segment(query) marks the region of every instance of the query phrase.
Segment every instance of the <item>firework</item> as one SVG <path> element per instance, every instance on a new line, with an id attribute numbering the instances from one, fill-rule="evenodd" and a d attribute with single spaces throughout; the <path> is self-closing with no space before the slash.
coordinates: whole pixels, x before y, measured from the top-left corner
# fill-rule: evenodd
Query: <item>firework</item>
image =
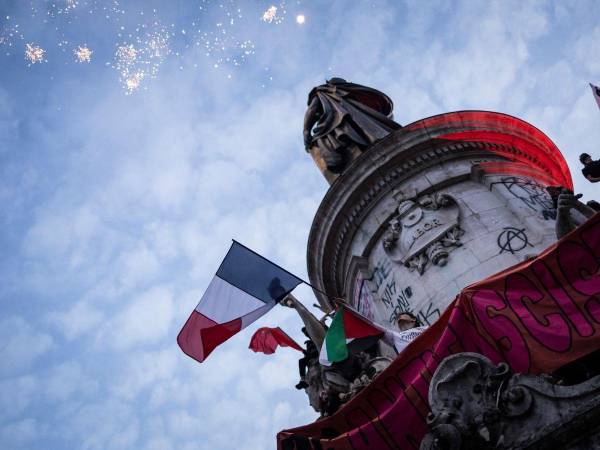
<path id="1" fill-rule="evenodd" d="M 269 23 L 273 22 L 277 17 L 277 7 L 273 5 L 272 5 L 263 13 L 262 18 L 263 21 Z"/>
<path id="2" fill-rule="evenodd" d="M 117 58 L 120 63 L 126 65 L 130 65 L 135 63 L 137 56 L 137 51 L 134 46 L 130 44 L 130 45 L 118 47 L 116 55 Z"/>
<path id="3" fill-rule="evenodd" d="M 32 45 L 34 44 L 26 43 L 25 57 L 31 64 L 40 63 L 44 61 L 44 56 L 45 50 L 38 46 Z"/>
<path id="4" fill-rule="evenodd" d="M 128 93 L 131 93 L 139 88 L 141 82 L 144 76 L 144 73 L 140 71 L 135 73 L 125 80 L 125 85 L 127 89 Z"/>
<path id="5" fill-rule="evenodd" d="M 81 46 L 78 46 L 74 51 L 75 56 L 77 61 L 81 63 L 86 62 L 90 62 L 91 60 L 91 56 L 93 52 L 85 45 Z"/>
<path id="6" fill-rule="evenodd" d="M 305 16 L 302 14 L 300 14 L 296 16 L 296 22 L 301 25 L 305 23 Z"/>

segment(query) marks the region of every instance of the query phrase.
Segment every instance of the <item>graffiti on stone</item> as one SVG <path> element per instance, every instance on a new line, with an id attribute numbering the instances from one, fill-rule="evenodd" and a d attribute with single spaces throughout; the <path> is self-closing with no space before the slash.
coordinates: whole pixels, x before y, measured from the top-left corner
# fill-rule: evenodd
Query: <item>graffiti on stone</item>
<path id="1" fill-rule="evenodd" d="M 388 321 L 392 324 L 396 324 L 401 314 L 405 313 L 409 313 L 415 316 L 422 325 L 431 325 L 440 315 L 440 311 L 430 303 L 419 309 L 415 309 L 409 299 L 415 295 L 411 286 L 403 287 L 399 287 L 392 275 L 391 264 L 389 260 L 383 259 L 376 264 L 371 274 L 371 278 L 363 279 L 359 276 L 357 283 L 362 280 L 360 289 L 355 297 L 357 299 L 357 309 L 366 317 L 372 319 L 374 315 L 374 311 L 373 294 L 379 299 L 390 313 Z M 367 281 L 371 282 L 372 290 L 369 290 Z"/>
<path id="2" fill-rule="evenodd" d="M 373 283 L 375 287 L 375 291 L 378 291 L 385 281 L 391 273 L 392 267 L 390 260 L 384 259 L 378 262 L 372 272 L 371 277 L 367 279 L 369 281 Z"/>
<path id="3" fill-rule="evenodd" d="M 556 220 L 556 209 L 553 201 L 549 194 L 543 186 L 533 180 L 514 176 L 509 177 L 503 177 L 500 181 L 491 183 L 490 189 L 496 185 L 504 186 L 508 192 L 523 202 L 528 207 L 536 211 L 540 211 L 545 220 Z"/>
<path id="4" fill-rule="evenodd" d="M 386 306 L 390 307 L 393 305 L 394 297 L 396 293 L 396 285 L 395 281 L 392 281 L 387 283 L 381 297 L 382 301 Z"/>
<path id="5" fill-rule="evenodd" d="M 430 325 L 436 320 L 440 317 L 440 311 L 438 308 L 434 308 L 432 303 L 429 303 L 426 309 L 421 309 L 416 315 L 422 325 Z"/>
<path id="6" fill-rule="evenodd" d="M 533 247 L 533 246 L 528 240 L 528 238 L 525 232 L 525 228 L 521 229 L 512 227 L 504 227 L 503 231 L 498 235 L 497 242 L 498 246 L 500 249 L 500 254 L 504 252 L 509 252 L 513 254 L 523 249 L 528 246 Z"/>
<path id="7" fill-rule="evenodd" d="M 367 279 L 366 281 L 360 273 L 356 279 L 355 290 L 355 301 L 356 309 L 363 315 L 367 318 L 371 320 L 375 320 L 375 312 L 373 298 L 368 286 L 367 285 Z"/>
<path id="8" fill-rule="evenodd" d="M 390 323 L 396 323 L 400 315 L 404 313 L 410 313 L 414 315 L 413 309 L 408 299 L 412 296 L 412 288 L 408 287 L 400 292 L 395 298 L 395 303 L 392 310 L 389 320 Z"/>

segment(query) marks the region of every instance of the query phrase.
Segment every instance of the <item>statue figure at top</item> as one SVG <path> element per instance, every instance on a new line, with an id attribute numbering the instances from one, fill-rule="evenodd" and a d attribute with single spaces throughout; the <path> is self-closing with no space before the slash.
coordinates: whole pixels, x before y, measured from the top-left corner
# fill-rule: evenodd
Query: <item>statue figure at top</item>
<path id="1" fill-rule="evenodd" d="M 377 90 L 338 78 L 332 78 L 325 83 L 312 89 L 308 97 L 308 107 L 304 120 L 304 141 L 307 152 L 316 147 L 327 169 L 333 173 L 338 174 L 361 152 L 393 131 L 402 127 L 392 119 L 393 103 L 388 96 Z"/>

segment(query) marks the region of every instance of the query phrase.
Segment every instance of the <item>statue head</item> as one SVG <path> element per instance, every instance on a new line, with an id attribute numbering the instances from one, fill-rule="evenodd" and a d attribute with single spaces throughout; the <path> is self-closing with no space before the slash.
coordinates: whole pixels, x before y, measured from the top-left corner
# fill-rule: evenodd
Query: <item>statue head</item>
<path id="1" fill-rule="evenodd" d="M 333 77 L 326 81 L 327 84 L 340 84 L 347 83 L 347 81 L 345 79 L 337 77 Z"/>

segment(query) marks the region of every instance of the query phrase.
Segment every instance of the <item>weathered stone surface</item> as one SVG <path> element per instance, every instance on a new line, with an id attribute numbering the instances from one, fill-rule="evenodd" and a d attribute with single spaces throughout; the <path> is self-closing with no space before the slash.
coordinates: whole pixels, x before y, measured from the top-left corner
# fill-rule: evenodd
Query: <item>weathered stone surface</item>
<path id="1" fill-rule="evenodd" d="M 575 386 L 559 386 L 540 376 L 512 374 L 504 363 L 495 366 L 486 358 L 476 353 L 460 353 L 446 358 L 438 367 L 431 381 L 429 391 L 429 403 L 432 411 L 428 419 L 429 431 L 421 443 L 420 450 L 532 449 L 546 449 L 569 450 L 598 448 L 600 441 L 600 375 Z"/>

